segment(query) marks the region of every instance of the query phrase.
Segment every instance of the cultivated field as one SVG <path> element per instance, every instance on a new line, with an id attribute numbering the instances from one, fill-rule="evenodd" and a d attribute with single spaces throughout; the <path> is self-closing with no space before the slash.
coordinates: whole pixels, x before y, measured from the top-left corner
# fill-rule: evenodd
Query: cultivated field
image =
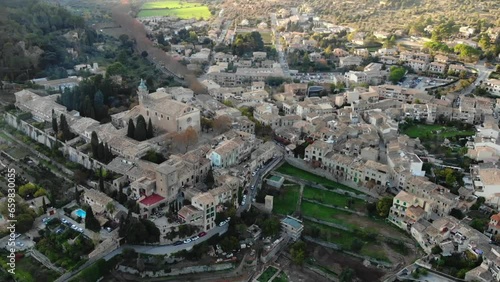
<path id="1" fill-rule="evenodd" d="M 211 13 L 207 7 L 201 3 L 191 2 L 184 2 L 167 0 L 167 1 L 150 2 L 143 4 L 137 17 L 166 16 L 176 16 L 182 19 L 188 19 L 193 18 L 202 19 L 208 19 L 211 17 Z"/>

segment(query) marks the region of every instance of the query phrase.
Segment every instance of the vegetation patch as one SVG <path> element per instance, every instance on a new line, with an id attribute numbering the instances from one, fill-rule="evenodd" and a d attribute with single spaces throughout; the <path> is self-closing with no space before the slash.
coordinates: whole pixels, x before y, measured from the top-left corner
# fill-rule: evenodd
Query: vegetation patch
<path id="1" fill-rule="evenodd" d="M 202 3 L 173 1 L 168 0 L 168 1 L 151 2 L 143 4 L 140 11 L 137 16 L 138 17 L 166 16 L 176 16 L 182 19 L 188 19 L 192 18 L 203 19 L 208 19 L 211 17 L 211 13 L 207 6 L 203 5 Z"/>
<path id="2" fill-rule="evenodd" d="M 62 224 L 58 230 L 62 231 L 52 233 L 50 230 L 45 230 L 43 238 L 37 240 L 36 249 L 42 253 L 50 259 L 50 261 L 57 265 L 69 270 L 81 264 L 85 261 L 82 257 L 86 257 L 94 248 L 93 243 L 88 239 L 79 233 L 63 225 Z"/>
<path id="3" fill-rule="evenodd" d="M 287 282 L 289 281 L 287 276 L 285 272 L 282 271 L 279 275 L 272 280 L 272 282 Z"/>
<path id="4" fill-rule="evenodd" d="M 478 266 L 482 263 L 482 258 L 478 258 L 468 250 L 463 253 L 459 254 L 455 254 L 446 257 L 442 256 L 438 259 L 433 260 L 431 263 L 434 269 L 445 273 L 461 279 L 465 278 L 465 273 Z"/>
<path id="5" fill-rule="evenodd" d="M 303 198 L 306 199 L 318 201 L 318 202 L 339 207 L 344 208 L 344 207 L 353 208 L 357 210 L 365 210 L 365 205 L 364 201 L 357 199 L 344 195 L 339 194 L 334 192 L 326 191 L 306 186 L 303 192 Z"/>
<path id="6" fill-rule="evenodd" d="M 304 222 L 306 227 L 305 232 L 309 236 L 323 240 L 337 245 L 344 250 L 353 252 L 375 259 L 388 262 L 390 261 L 386 254 L 382 244 L 375 243 L 377 240 L 377 233 L 371 233 L 360 230 L 347 231 L 306 220 Z"/>
<path id="7" fill-rule="evenodd" d="M 363 193 L 347 186 L 325 178 L 311 173 L 298 168 L 291 165 L 287 163 L 282 164 L 276 171 L 284 174 L 310 181 L 315 183 L 320 184 L 329 189 L 339 189 L 351 192 L 358 194 L 363 194 Z"/>
<path id="8" fill-rule="evenodd" d="M 18 258 L 16 261 L 16 268 L 14 278 L 18 281 L 28 282 L 43 281 L 55 281 L 59 276 L 56 272 L 51 270 L 47 268 L 41 264 L 35 259 L 30 256 L 26 256 L 20 252 L 17 256 Z M 9 254 L 3 249 L 0 253 L 0 263 L 5 270 L 7 270 L 6 265 L 7 262 L 5 258 Z M 0 281 L 9 281 L 8 274 L 4 274 L 7 276 L 0 275 Z"/>
<path id="9" fill-rule="evenodd" d="M 260 282 L 265 282 L 270 281 L 271 277 L 277 273 L 279 271 L 275 268 L 273 267 L 269 267 L 259 276 L 260 277 L 256 280 Z"/>
<path id="10" fill-rule="evenodd" d="M 436 135 L 443 138 L 447 138 L 459 136 L 461 137 L 470 136 L 474 135 L 476 133 L 472 130 L 461 130 L 454 127 L 450 127 L 441 125 L 431 124 L 414 124 L 407 127 L 403 127 L 402 133 L 407 135 L 412 138 L 427 138 L 433 135 Z"/>
<path id="11" fill-rule="evenodd" d="M 342 225 L 346 227 L 354 229 L 355 225 L 350 224 L 339 218 L 335 215 L 348 215 L 349 213 L 335 209 L 322 206 L 312 203 L 306 202 L 302 202 L 301 210 L 303 216 L 313 217 L 313 218 L 336 224 Z"/>
<path id="12" fill-rule="evenodd" d="M 299 199 L 300 187 L 299 185 L 294 185 L 292 186 L 284 186 L 281 188 L 281 192 L 279 196 L 275 197 L 274 196 L 273 211 L 276 213 L 285 215 L 289 215 L 295 212 L 298 200 Z"/>

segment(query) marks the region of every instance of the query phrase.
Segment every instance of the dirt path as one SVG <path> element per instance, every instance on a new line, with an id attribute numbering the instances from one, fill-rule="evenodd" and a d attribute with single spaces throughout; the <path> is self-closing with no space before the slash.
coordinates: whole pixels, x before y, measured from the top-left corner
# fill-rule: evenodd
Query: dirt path
<path id="1" fill-rule="evenodd" d="M 300 190 L 297 204 L 296 209 L 296 211 L 300 212 L 301 210 L 301 204 L 303 195 L 304 185 L 305 184 L 300 184 Z"/>

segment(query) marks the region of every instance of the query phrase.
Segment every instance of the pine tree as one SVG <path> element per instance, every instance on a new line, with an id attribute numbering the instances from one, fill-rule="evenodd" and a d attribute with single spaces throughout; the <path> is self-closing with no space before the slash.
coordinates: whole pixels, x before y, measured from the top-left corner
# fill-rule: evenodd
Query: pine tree
<path id="1" fill-rule="evenodd" d="M 139 115 L 137 119 L 137 122 L 134 134 L 134 139 L 138 141 L 143 141 L 147 139 L 147 132 L 146 123 L 144 117 L 141 115 Z"/>
<path id="2" fill-rule="evenodd" d="M 149 118 L 147 129 L 147 139 L 149 139 L 153 137 L 153 128 L 151 118 Z"/>
<path id="3" fill-rule="evenodd" d="M 92 154 L 93 158 L 98 160 L 99 159 L 98 152 L 98 148 L 99 142 L 97 134 L 94 130 L 91 134 L 91 144 Z"/>
<path id="4" fill-rule="evenodd" d="M 134 123 L 132 119 L 129 119 L 128 125 L 127 136 L 127 137 L 131 138 L 135 138 L 135 128 Z"/>

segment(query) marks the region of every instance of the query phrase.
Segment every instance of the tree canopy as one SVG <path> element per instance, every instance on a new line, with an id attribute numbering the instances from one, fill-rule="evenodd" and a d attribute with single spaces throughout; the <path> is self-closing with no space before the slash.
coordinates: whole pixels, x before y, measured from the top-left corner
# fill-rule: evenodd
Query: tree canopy
<path id="1" fill-rule="evenodd" d="M 264 51 L 264 43 L 261 34 L 256 31 L 251 32 L 243 34 L 237 34 L 233 44 L 233 54 L 240 56 L 253 52 L 258 51 Z"/>
<path id="2" fill-rule="evenodd" d="M 392 83 L 396 84 L 398 82 L 404 77 L 406 73 L 406 69 L 404 67 L 400 67 L 392 66 L 390 69 L 389 79 Z"/>
<path id="3" fill-rule="evenodd" d="M 378 200 L 376 208 L 379 216 L 384 217 L 384 218 L 388 216 L 390 209 L 392 205 L 393 199 L 389 197 L 385 197 L 379 200 Z"/>

